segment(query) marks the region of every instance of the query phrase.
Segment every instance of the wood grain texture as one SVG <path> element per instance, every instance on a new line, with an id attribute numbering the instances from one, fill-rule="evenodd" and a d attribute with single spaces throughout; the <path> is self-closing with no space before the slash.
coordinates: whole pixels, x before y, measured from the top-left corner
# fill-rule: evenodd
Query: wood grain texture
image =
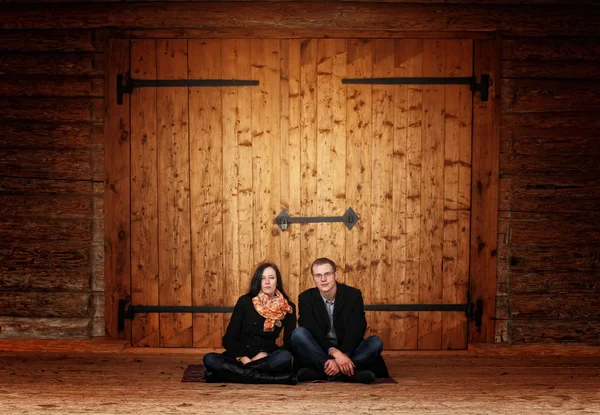
<path id="1" fill-rule="evenodd" d="M 208 29 L 194 28 L 178 28 L 112 29 L 111 34 L 116 37 L 123 38 L 150 38 L 154 39 L 167 38 L 208 39 L 229 39 L 233 38 L 248 39 L 252 38 L 271 39 L 296 39 L 302 41 L 309 38 L 314 39 L 332 38 L 345 39 L 356 36 L 356 30 L 339 28 L 312 29 L 282 28 L 255 28 L 233 27 L 217 27 Z M 374 28 L 360 33 L 362 38 L 381 39 L 488 39 L 495 39 L 495 32 L 489 31 L 455 31 L 451 30 L 437 31 L 385 30 Z"/>
<path id="2" fill-rule="evenodd" d="M 501 84 L 502 108 L 502 113 L 515 112 L 549 112 L 572 111 L 591 111 L 600 105 L 599 97 L 600 83 L 593 80 L 556 80 L 504 79 Z"/>
<path id="3" fill-rule="evenodd" d="M 237 28 L 273 28 L 284 27 L 300 29 L 410 30 L 430 31 L 441 30 L 502 30 L 509 35 L 557 35 L 584 36 L 597 34 L 598 25 L 593 18 L 599 14 L 598 6 L 573 6 L 568 14 L 562 5 L 511 5 L 433 4 L 373 3 L 358 3 L 350 7 L 342 2 L 224 2 L 171 2 L 155 3 L 155 7 L 148 7 L 144 4 L 119 2 L 106 5 L 98 3 L 90 4 L 71 3 L 39 5 L 31 12 L 26 5 L 9 4 L 5 6 L 0 25 L 6 29 L 58 29 L 69 28 L 86 29 L 110 27 L 115 28 L 130 28 L 143 26 L 148 28 L 173 27 L 206 28 L 230 27 Z M 53 15 L 61 15 L 62 19 L 54 19 Z"/>
<path id="4" fill-rule="evenodd" d="M 3 133 L 0 137 L 0 146 L 13 149 L 18 148 L 68 149 L 100 148 L 104 145 L 103 132 L 101 136 L 102 140 L 98 140 L 98 135 L 95 127 L 98 125 L 90 122 L 77 122 L 79 123 L 67 122 L 63 123 L 57 122 L 29 121 L 25 123 L 19 120 L 12 121 L 3 121 Z"/>
<path id="5" fill-rule="evenodd" d="M 301 129 L 301 99 L 300 95 L 301 75 L 301 40 L 281 40 L 281 68 L 280 73 L 281 87 L 281 205 L 293 216 L 300 216 L 301 210 Z M 292 302 L 297 303 L 297 298 L 300 292 L 301 278 L 309 278 L 302 274 L 301 259 L 301 253 L 300 226 L 293 226 L 281 233 L 281 265 L 280 269 L 285 289 Z"/>
<path id="6" fill-rule="evenodd" d="M 132 235 L 131 248 L 132 305 L 159 305 L 159 256 L 158 207 L 157 136 L 157 88 L 138 88 L 131 94 L 131 106 L 132 110 L 131 123 L 131 231 Z M 155 40 L 133 40 L 131 44 L 131 74 L 136 79 L 156 80 L 157 72 L 157 49 Z M 159 343 L 159 314 L 155 313 L 135 314 L 132 323 L 132 345 L 146 347 L 157 347 Z"/>
<path id="7" fill-rule="evenodd" d="M 281 211 L 280 198 L 280 142 L 279 138 L 280 124 L 279 110 L 280 106 L 280 61 L 279 40 L 251 40 L 251 47 L 252 79 L 259 80 L 259 86 L 251 89 L 252 108 L 252 131 L 253 189 L 255 218 L 254 225 L 254 260 L 256 264 L 263 262 L 279 262 L 281 248 L 279 239 L 280 231 L 279 227 L 273 223 L 273 218 Z"/>
<path id="8" fill-rule="evenodd" d="M 190 189 L 189 172 L 190 166 L 189 143 L 188 92 L 186 87 L 166 88 L 157 89 L 157 115 L 158 169 L 161 173 L 158 183 L 159 269 L 159 305 L 191 305 L 191 299 Z M 158 40 L 157 45 L 157 79 L 187 79 L 187 40 Z M 191 314 L 160 313 L 160 343 L 161 347 L 192 347 L 192 318 Z"/>
<path id="9" fill-rule="evenodd" d="M 476 328 L 474 322 L 469 322 L 469 342 L 493 342 L 494 334 L 495 297 L 497 240 L 498 225 L 496 220 L 498 207 L 499 143 L 499 125 L 500 121 L 499 96 L 499 41 L 474 41 L 474 75 L 478 77 L 483 73 L 489 73 L 492 81 L 487 102 L 481 102 L 478 93 L 474 99 L 473 124 L 472 203 L 471 220 L 471 243 L 470 262 L 471 278 L 470 283 L 472 300 L 482 299 L 484 308 L 481 328 Z"/>
<path id="10" fill-rule="evenodd" d="M 90 322 L 89 317 L 79 318 L 65 318 L 43 317 L 32 318 L 30 317 L 12 317 L 0 316 L 0 330 L 3 339 L 16 339 L 21 342 L 23 338 L 40 339 L 87 339 L 90 335 Z"/>
<path id="11" fill-rule="evenodd" d="M 372 86 L 368 85 L 347 85 L 346 114 L 347 118 L 346 131 L 346 152 L 347 156 L 346 173 L 346 202 L 357 214 L 361 219 L 351 230 L 345 229 L 346 237 L 346 262 L 345 273 L 346 283 L 361 290 L 365 304 L 370 304 L 372 300 L 371 269 L 371 251 L 370 247 L 372 235 L 371 220 L 372 212 L 371 208 L 372 156 L 371 140 L 373 131 L 372 114 L 373 105 Z M 348 78 L 368 78 L 373 76 L 373 55 L 374 41 L 361 39 L 348 39 L 347 44 L 347 65 L 346 72 Z M 368 316 L 368 325 L 372 316 Z"/>
<path id="12" fill-rule="evenodd" d="M 399 229 L 398 223 L 393 220 L 394 214 L 393 191 L 394 181 L 403 179 L 394 175 L 393 167 L 394 147 L 394 86 L 388 85 L 377 85 L 372 88 L 373 111 L 372 115 L 373 133 L 371 143 L 371 164 L 372 178 L 371 187 L 371 224 L 372 231 L 371 244 L 371 276 L 372 304 L 392 304 L 397 303 L 395 285 L 397 277 L 394 272 L 393 264 L 394 253 L 392 249 L 394 228 Z M 375 40 L 373 48 L 373 77 L 383 78 L 394 76 L 395 52 L 395 42 L 391 40 Z M 385 344 L 391 347 L 395 327 L 394 322 L 397 314 L 391 315 L 386 312 L 371 312 L 371 332 L 380 336 Z"/>
<path id="13" fill-rule="evenodd" d="M 281 414 L 305 412 L 329 414 L 339 413 L 340 402 L 331 400 L 331 392 L 346 402 L 352 400 L 353 410 L 359 413 L 378 411 L 384 413 L 433 412 L 455 414 L 467 413 L 490 414 L 519 412 L 527 415 L 560 411 L 569 415 L 581 412 L 597 412 L 600 407 L 597 395 L 599 386 L 597 350 L 568 347 L 564 351 L 538 346 L 535 352 L 509 350 L 468 352 L 424 352 L 384 353 L 391 375 L 397 379 L 404 378 L 404 383 L 371 385 L 365 395 L 365 386 L 359 384 L 335 383 L 326 386 L 309 384 L 276 387 L 280 400 L 269 400 L 276 388 L 257 385 L 187 383 L 182 386 L 181 377 L 185 366 L 202 361 L 204 351 L 191 351 L 187 353 L 128 349 L 123 352 L 113 350 L 119 346 L 101 346 L 106 352 L 77 353 L 74 348 L 68 351 L 56 344 L 49 352 L 32 349 L 20 352 L 4 351 L 0 360 L 0 386 L 5 392 L 2 397 L 2 405 L 13 413 L 43 414 L 57 409 L 66 414 L 75 414 L 84 411 L 106 414 L 114 413 L 116 406 L 127 412 L 142 411 L 149 414 L 161 414 L 173 408 L 192 413 L 203 412 L 213 414 L 232 412 Z M 143 386 L 144 393 L 136 394 L 124 402 L 116 402 L 113 398 L 127 393 L 131 384 Z M 240 394 L 248 394 L 244 400 L 236 399 Z M 496 388 L 502 392 L 488 393 Z"/>
<path id="14" fill-rule="evenodd" d="M 425 304 L 438 304 L 442 302 L 443 279 L 442 258 L 443 253 L 444 209 L 444 125 L 445 87 L 436 85 L 423 85 L 423 118 L 421 142 L 422 149 L 421 166 L 421 216 L 419 302 Z M 437 349 L 441 347 L 442 337 L 442 312 L 419 312 L 419 349 Z M 432 77 L 444 77 L 446 61 L 446 41 L 426 40 L 423 43 L 423 76 Z"/>
<path id="15" fill-rule="evenodd" d="M 118 300 L 126 300 L 130 298 L 131 286 L 130 251 L 131 247 L 130 222 L 130 173 L 128 164 L 130 159 L 130 96 L 124 96 L 122 105 L 116 104 L 116 75 L 107 81 L 105 94 L 106 100 L 105 157 L 104 231 L 105 251 L 105 264 L 106 308 L 105 312 L 106 324 L 106 334 L 109 339 L 130 339 L 130 324 L 126 320 L 125 331 L 119 331 L 117 318 Z M 110 40 L 106 71 L 113 74 L 128 74 L 130 69 L 130 46 L 128 41 L 118 40 Z"/>
<path id="16" fill-rule="evenodd" d="M 246 290 L 252 275 L 254 264 L 254 250 L 252 180 L 251 87 L 223 88 L 222 93 L 222 104 L 223 110 L 222 123 L 223 145 L 223 220 L 224 276 L 224 298 L 223 305 L 233 307 L 241 294 Z M 250 40 L 222 40 L 222 70 L 224 79 L 251 79 Z M 225 328 L 228 320 L 224 319 L 223 323 Z"/>
<path id="17" fill-rule="evenodd" d="M 73 52 L 58 52 L 34 53 L 30 52 L 8 52 L 0 53 L 0 74 L 5 75 L 10 75 L 29 76 L 33 75 L 48 76 L 103 76 L 104 62 L 103 54 L 98 53 L 84 52 L 77 53 Z"/>
<path id="18" fill-rule="evenodd" d="M 0 270 L 2 277 L 0 280 L 0 291 L 35 291 L 39 292 L 46 291 L 68 291 L 79 292 L 84 291 L 89 288 L 89 283 L 91 271 L 85 268 L 77 269 L 42 269 L 30 267 L 25 267 L 13 268 L 5 265 Z"/>
<path id="19" fill-rule="evenodd" d="M 56 317 L 83 318 L 89 316 L 89 294 L 78 292 L 54 292 L 50 294 L 43 292 L 22 292 L 10 291 L 6 292 L 2 291 L 0 294 L 1 312 L 4 316 L 27 317 Z"/>
<path id="20" fill-rule="evenodd" d="M 40 75 L 30 76 L 4 75 L 0 81 L 0 94 L 8 97 L 12 96 L 43 97 L 103 97 L 103 79 L 84 76 L 46 76 Z"/>
<path id="21" fill-rule="evenodd" d="M 94 110 L 99 109 L 98 105 L 103 105 L 103 100 L 100 98 L 76 97 L 7 97 L 0 102 L 0 119 L 5 120 L 25 120 L 48 121 L 80 121 L 95 122 L 102 121 L 102 112 L 99 113 Z"/>
<path id="22" fill-rule="evenodd" d="M 317 205 L 314 196 L 317 190 L 317 105 L 317 91 L 316 87 L 317 77 L 317 39 L 307 39 L 302 41 L 300 52 L 300 106 L 300 136 L 301 166 L 300 210 L 302 216 L 316 216 Z M 314 283 L 310 266 L 312 262 L 319 257 L 316 242 L 316 224 L 301 224 L 300 228 L 301 236 L 301 270 L 299 291 L 314 287 Z M 338 278 L 344 277 L 338 273 Z"/>
<path id="23" fill-rule="evenodd" d="M 224 261 L 231 261 L 223 256 L 223 183 L 222 102 L 221 96 L 223 88 L 217 87 L 199 88 L 189 88 L 190 162 L 191 214 L 192 305 L 208 305 L 219 306 L 223 305 L 223 281 L 227 278 L 236 277 L 223 274 Z M 188 44 L 188 75 L 190 79 L 222 79 L 222 46 L 220 40 L 190 40 Z M 198 347 L 218 345 L 223 335 L 223 315 L 216 313 L 195 313 L 193 317 L 193 346 Z"/>
<path id="24" fill-rule="evenodd" d="M 395 86 L 395 99 L 396 103 L 395 118 L 396 127 L 394 141 L 394 213 L 400 222 L 400 232 L 395 234 L 394 243 L 395 261 L 394 274 L 398 280 L 396 286 L 396 297 L 401 303 L 412 304 L 419 302 L 419 277 L 421 214 L 421 160 L 422 148 L 421 143 L 423 86 L 419 85 Z M 395 77 L 421 77 L 423 72 L 423 40 L 398 40 L 395 46 Z M 419 313 L 415 312 L 391 314 L 391 321 L 394 327 L 395 343 L 401 348 L 416 349 L 418 344 Z"/>
<path id="25" fill-rule="evenodd" d="M 442 303 L 447 304 L 467 304 L 469 275 L 470 195 L 472 119 L 472 93 L 466 86 L 445 85 L 444 135 L 444 195 L 442 264 L 443 276 Z M 472 75 L 472 61 L 473 46 L 472 41 L 466 40 L 460 41 L 446 40 L 445 77 L 467 77 Z M 462 313 L 442 313 L 442 349 L 466 349 L 467 333 L 467 317 Z"/>
<path id="26" fill-rule="evenodd" d="M 94 175 L 94 170 L 93 157 L 94 151 L 90 149 L 74 150 L 22 149 L 10 149 L 0 150 L 0 175 L 11 177 L 25 177 L 49 179 L 76 180 L 91 180 Z"/>
<path id="27" fill-rule="evenodd" d="M 105 39 L 98 37 L 103 33 L 93 30 L 74 30 L 70 29 L 62 30 L 30 30 L 26 31 L 18 30 L 6 30 L 4 28 L 0 32 L 0 51 L 13 52 L 103 52 Z"/>

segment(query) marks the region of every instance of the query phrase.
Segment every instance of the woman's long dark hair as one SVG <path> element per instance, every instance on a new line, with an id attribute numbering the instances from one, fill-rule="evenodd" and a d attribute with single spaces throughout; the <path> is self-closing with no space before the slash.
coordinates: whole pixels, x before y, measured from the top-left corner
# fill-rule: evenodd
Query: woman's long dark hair
<path id="1" fill-rule="evenodd" d="M 263 263 L 258 266 L 251 281 L 250 288 L 248 293 L 251 297 L 255 297 L 259 293 L 261 289 L 261 285 L 262 277 L 263 273 L 266 268 L 273 268 L 276 274 L 276 287 L 281 293 L 285 299 L 289 301 L 289 296 L 284 292 L 282 281 L 281 274 L 278 268 L 275 264 L 269 263 Z"/>

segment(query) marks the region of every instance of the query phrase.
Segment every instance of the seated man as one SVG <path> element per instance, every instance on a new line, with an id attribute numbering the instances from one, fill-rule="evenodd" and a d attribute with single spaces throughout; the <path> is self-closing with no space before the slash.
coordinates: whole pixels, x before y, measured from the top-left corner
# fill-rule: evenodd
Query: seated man
<path id="1" fill-rule="evenodd" d="M 371 383 L 378 377 L 389 377 L 387 369 L 381 355 L 383 344 L 379 336 L 364 337 L 367 326 L 362 295 L 360 290 L 341 283 L 337 283 L 336 264 L 328 258 L 318 258 L 311 266 L 312 274 L 316 287 L 302 292 L 299 297 L 299 314 L 298 327 L 292 333 L 292 343 L 297 359 L 302 367 L 298 372 L 298 381 L 306 381 L 323 379 L 352 382 Z"/>

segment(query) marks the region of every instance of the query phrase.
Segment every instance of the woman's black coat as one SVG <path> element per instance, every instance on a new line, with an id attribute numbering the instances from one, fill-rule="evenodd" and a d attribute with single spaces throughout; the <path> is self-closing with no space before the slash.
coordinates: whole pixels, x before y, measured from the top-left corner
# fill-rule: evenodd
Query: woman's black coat
<path id="1" fill-rule="evenodd" d="M 246 356 L 251 358 L 260 352 L 271 353 L 279 348 L 276 341 L 280 334 L 282 329 L 284 330 L 283 347 L 292 353 L 291 338 L 291 334 L 296 326 L 296 307 L 291 301 L 287 301 L 293 310 L 291 314 L 287 314 L 282 323 L 282 327 L 274 326 L 274 331 L 268 332 L 264 332 L 264 325 L 265 319 L 256 311 L 252 302 L 252 298 L 250 294 L 246 294 L 239 298 L 234 309 L 230 322 L 224 335 L 222 341 L 223 346 L 226 350 L 224 354 L 234 357 L 241 357 Z"/>

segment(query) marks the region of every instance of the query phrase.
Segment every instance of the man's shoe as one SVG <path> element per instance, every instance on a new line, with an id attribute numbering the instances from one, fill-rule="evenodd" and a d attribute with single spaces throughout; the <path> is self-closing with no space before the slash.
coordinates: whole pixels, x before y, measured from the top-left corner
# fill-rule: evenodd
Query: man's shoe
<path id="1" fill-rule="evenodd" d="M 314 369 L 310 368 L 301 368 L 297 373 L 297 381 L 300 382 L 307 382 L 317 380 L 321 380 L 325 379 L 325 377 L 324 373 L 322 373 Z"/>
<path id="2" fill-rule="evenodd" d="M 369 384 L 374 382 L 376 377 L 372 371 L 368 370 L 355 370 L 354 375 L 349 376 L 345 375 L 342 375 L 342 381 L 349 382 L 358 383 Z"/>

